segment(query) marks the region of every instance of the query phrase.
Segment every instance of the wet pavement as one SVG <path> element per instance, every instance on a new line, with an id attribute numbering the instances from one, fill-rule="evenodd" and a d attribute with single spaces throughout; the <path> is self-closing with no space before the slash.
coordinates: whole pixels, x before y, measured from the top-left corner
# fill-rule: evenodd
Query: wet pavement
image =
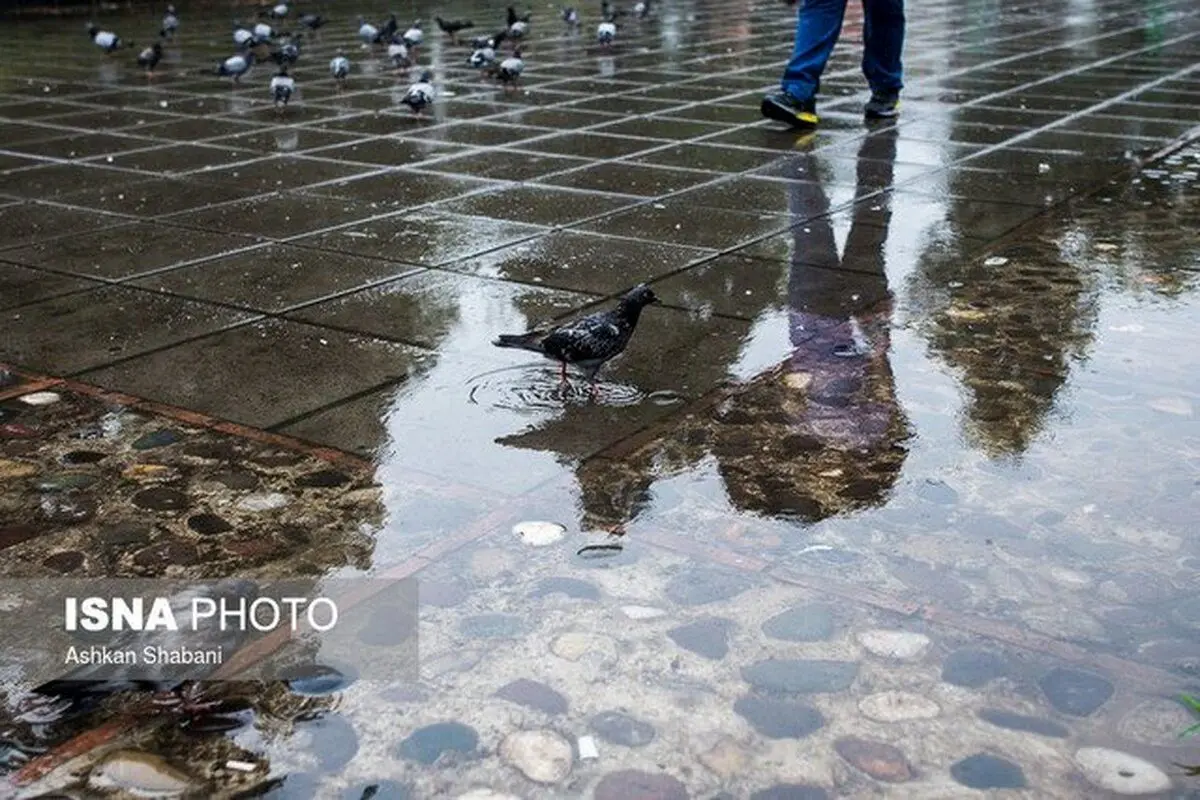
<path id="1" fill-rule="evenodd" d="M 353 18 L 385 7 L 323 6 L 331 22 L 302 47 L 296 100 L 280 115 L 268 103 L 266 65 L 233 88 L 210 67 L 232 53 L 228 10 L 182 7 L 183 27 L 153 79 L 136 71 L 129 49 L 108 58 L 85 39 L 82 18 L 5 20 L 6 69 L 0 80 L 0 346 L 0 554 L 4 576 L 416 576 L 421 587 L 419 682 L 347 681 L 324 687 L 217 685 L 218 714 L 185 723 L 130 694 L 76 717 L 7 679 L 0 737 L 3 768 L 28 797 L 86 783 L 88 791 L 210 796 L 433 798 L 1191 797 L 1197 786 L 1178 766 L 1200 760 L 1180 734 L 1193 720 L 1177 699 L 1200 673 L 1197 518 L 1200 231 L 1200 146 L 1173 147 L 1200 122 L 1200 13 L 1186 3 L 910 4 L 904 106 L 896 126 L 864 126 L 856 6 L 823 84 L 821 131 L 798 138 L 756 117 L 790 49 L 792 15 L 784 5 L 665 1 L 647 20 L 624 16 L 611 52 L 592 45 L 596 10 L 571 34 L 552 8 L 535 9 L 520 91 L 494 89 L 431 24 L 418 60 L 432 66 L 441 97 L 424 120 L 398 104 L 411 78 L 356 41 Z M 492 337 L 598 308 L 641 280 L 661 297 L 591 399 L 579 379 L 564 393 L 554 365 L 490 346 Z M 156 29 L 158 12 L 124 12 L 100 21 L 140 45 Z M 475 18 L 480 33 L 502 23 L 503 11 L 461 4 L 403 13 Z M 344 90 L 328 78 L 327 60 L 342 48 L 355 66 Z"/>

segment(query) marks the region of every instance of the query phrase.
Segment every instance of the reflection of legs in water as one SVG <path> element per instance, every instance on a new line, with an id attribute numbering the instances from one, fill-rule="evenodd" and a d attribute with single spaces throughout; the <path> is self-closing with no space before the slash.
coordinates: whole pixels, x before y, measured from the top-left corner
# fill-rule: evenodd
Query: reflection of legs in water
<path id="1" fill-rule="evenodd" d="M 873 402 L 871 386 L 888 349 L 890 302 L 883 252 L 891 212 L 868 212 L 887 199 L 873 198 L 854 207 L 844 255 L 840 258 L 830 217 L 808 218 L 813 214 L 828 214 L 829 202 L 820 183 L 794 182 L 790 190 L 790 207 L 793 211 L 795 243 L 789 279 L 790 336 L 793 349 L 789 371 L 807 375 L 804 410 L 797 424 L 832 447 L 864 447 L 885 434 L 894 411 L 892 404 Z M 859 152 L 857 196 L 873 190 L 871 173 L 883 172 L 888 185 L 895 155 L 895 131 L 868 136 Z M 815 156 L 809 156 L 804 173 L 819 181 L 820 172 Z"/>

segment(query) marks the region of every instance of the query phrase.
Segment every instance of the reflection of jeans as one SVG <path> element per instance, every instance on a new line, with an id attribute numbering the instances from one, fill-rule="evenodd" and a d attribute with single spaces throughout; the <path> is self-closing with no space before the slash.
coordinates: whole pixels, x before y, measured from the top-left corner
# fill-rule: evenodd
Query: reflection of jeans
<path id="1" fill-rule="evenodd" d="M 785 70 L 782 82 L 782 89 L 798 101 L 811 99 L 818 91 L 820 78 L 841 31 L 847 0 L 805 0 L 799 12 L 793 54 Z M 864 13 L 864 50 L 862 69 L 872 90 L 879 93 L 898 93 L 902 87 L 901 54 L 905 29 L 903 0 L 862 0 Z"/>
<path id="2" fill-rule="evenodd" d="M 801 428 L 834 447 L 868 447 L 886 434 L 894 409 L 890 405 L 861 399 L 888 350 L 890 299 L 883 253 L 890 216 L 888 196 L 856 203 L 843 255 L 839 258 L 832 223 L 827 215 L 798 224 L 788 286 L 792 353 L 788 371 L 808 374 L 807 401 Z M 858 183 L 881 178 L 889 185 L 896 151 L 896 132 L 893 128 L 867 137 L 858 153 Z M 789 199 L 793 212 L 804 216 L 829 212 L 829 202 L 820 183 L 817 158 L 809 154 L 805 172 L 816 180 L 792 182 Z M 882 209 L 868 225 L 863 213 L 870 205 Z M 860 184 L 858 195 L 869 188 Z M 882 166 L 883 175 L 872 172 Z"/>

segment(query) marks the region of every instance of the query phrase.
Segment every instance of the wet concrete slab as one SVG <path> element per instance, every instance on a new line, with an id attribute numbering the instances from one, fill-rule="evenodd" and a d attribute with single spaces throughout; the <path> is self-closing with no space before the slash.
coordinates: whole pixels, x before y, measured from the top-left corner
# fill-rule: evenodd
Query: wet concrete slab
<path id="1" fill-rule="evenodd" d="M 327 249 L 332 252 L 351 253 L 433 267 L 444 265 L 546 233 L 547 228 L 477 216 L 469 216 L 428 210 L 409 213 L 401 212 L 337 228 L 323 233 L 292 240 L 297 244 Z"/>
<path id="2" fill-rule="evenodd" d="M 270 320 L 243 326 L 111 366 L 88 371 L 86 380 L 139 396 L 154 394 L 163 402 L 183 406 L 203 396 L 203 405 L 212 409 L 215 416 L 265 429 L 388 381 L 398 381 L 419 370 L 429 355 L 399 344 L 283 320 Z M 175 374 L 184 363 L 195 381 L 164 392 L 161 388 L 169 375 Z M 254 365 L 253 369 L 230 370 L 232 361 Z M 316 382 L 309 377 L 316 371 L 326 377 Z"/>
<path id="3" fill-rule="evenodd" d="M 1196 16 L 1181 3 L 1145 9 L 1107 1 L 1029 9 L 910 3 L 903 108 L 894 127 L 862 122 L 861 11 L 854 5 L 818 96 L 822 129 L 799 137 L 757 116 L 789 53 L 795 12 L 777 4 L 664 3 L 643 19 L 622 15 L 614 48 L 593 44 L 594 8 L 577 33 L 535 8 L 521 88 L 507 92 L 465 65 L 466 53 L 430 25 L 417 60 L 432 67 L 440 97 L 420 120 L 398 102 L 413 78 L 355 39 L 354 8 L 334 3 L 326 27 L 303 40 L 296 97 L 285 112 L 271 108 L 264 64 L 235 86 L 208 71 L 232 52 L 228 10 L 190 8 L 156 78 L 86 45 L 74 17 L 0 20 L 9 68 L 0 84 L 0 244 L 0 360 L 182 407 L 174 411 L 0 368 L 0 574 L 9 575 L 416 574 L 420 579 L 420 679 L 400 686 L 348 678 L 318 698 L 283 684 L 211 687 L 240 717 L 144 712 L 145 693 L 119 693 L 97 711 L 70 716 L 4 683 L 2 774 L 79 733 L 104 741 L 29 793 L 79 792 L 122 769 L 216 798 L 248 790 L 279 797 L 473 797 L 472 788 L 518 797 L 896 797 L 1186 795 L 1190 714 L 1173 699 L 1195 679 L 1194 437 L 1198 158 L 1194 146 L 1130 176 L 1131 158 L 1156 150 L 1195 125 Z M 493 347 L 492 338 L 601 309 L 642 280 L 664 301 L 645 310 L 626 352 L 603 369 L 594 389 L 535 353 Z M 141 42 L 158 12 L 97 8 L 101 24 Z M 355 65 L 345 88 L 328 78 L 327 59 L 343 48 Z M 468 3 L 478 33 L 504 23 L 495 10 Z"/>
<path id="4" fill-rule="evenodd" d="M 28 266 L 38 266 L 80 276 L 118 280 L 255 245 L 254 239 L 177 227 L 159 223 L 129 223 L 97 231 L 61 236 L 50 241 L 6 250 L 4 258 Z"/>

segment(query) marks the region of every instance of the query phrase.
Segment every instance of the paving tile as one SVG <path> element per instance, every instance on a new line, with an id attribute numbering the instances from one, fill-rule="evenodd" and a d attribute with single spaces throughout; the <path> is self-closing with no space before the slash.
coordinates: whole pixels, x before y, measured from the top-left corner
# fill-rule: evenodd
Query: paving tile
<path id="1" fill-rule="evenodd" d="M 692 186 L 712 181 L 722 176 L 705 172 L 617 162 L 597 165 L 559 174 L 539 180 L 538 183 L 604 192 L 654 197 L 670 194 Z"/>
<path id="2" fill-rule="evenodd" d="M 5 343 L 2 350 L 6 359 L 30 369 L 57 374 L 71 374 L 176 343 L 251 318 L 250 314 L 132 289 L 107 287 L 23 306 L 19 310 L 0 315 L 0 335 Z"/>
<path id="3" fill-rule="evenodd" d="M 565 225 L 639 202 L 638 198 L 587 192 L 579 192 L 530 186 L 521 186 L 485 193 L 439 205 L 437 210 L 550 226 Z"/>
<path id="4" fill-rule="evenodd" d="M 61 195 L 56 201 L 78 207 L 99 209 L 116 214 L 123 214 L 145 218 L 177 213 L 243 198 L 256 193 L 252 188 L 239 186 L 216 186 L 182 178 L 145 178 L 135 173 L 123 173 L 129 180 Z"/>
<path id="5" fill-rule="evenodd" d="M 87 380 L 143 397 L 178 406 L 197 405 L 222 418 L 258 427 L 269 427 L 390 380 L 398 380 L 421 369 L 422 352 L 398 344 L 283 320 L 269 320 L 235 328 L 88 373 Z M 184 382 L 175 379 L 184 368 L 190 379 Z M 244 365 L 240 370 L 229 369 L 234 362 Z"/>
<path id="6" fill-rule="evenodd" d="M 168 216 L 165 220 L 178 224 L 220 232 L 227 231 L 273 239 L 282 239 L 309 233 L 377 215 L 384 212 L 366 204 L 334 198 L 294 193 L 279 193 L 266 195 Z"/>
<path id="7" fill-rule="evenodd" d="M 65 208 L 35 203 L 23 203 L 18 205 L 8 205 L 3 208 L 4 225 L 0 227 L 0 248 L 10 248 L 51 239 L 71 233 L 75 233 L 123 224 L 127 220 L 109 215 L 91 212 L 80 209 Z"/>
<path id="8" fill-rule="evenodd" d="M 132 283 L 138 286 L 191 298 L 222 303 L 267 313 L 276 313 L 297 305 L 418 271 L 419 267 L 394 260 L 369 259 L 298 246 L 272 244 L 146 277 Z"/>
<path id="9" fill-rule="evenodd" d="M 679 269 L 711 254 L 710 250 L 661 243 L 603 236 L 571 230 L 554 232 L 546 236 L 498 250 L 479 257 L 448 265 L 448 269 L 531 284 L 536 283 L 559 288 L 604 295 L 625 291 L 636 284 Z"/>
<path id="10" fill-rule="evenodd" d="M 55 296 L 98 287 L 95 283 L 85 279 L 50 273 L 0 261 L 0 311 L 2 311 Z"/>
<path id="11" fill-rule="evenodd" d="M 120 280 L 176 264 L 207 257 L 252 245 L 254 240 L 247 237 L 182 228 L 158 223 L 132 223 L 93 232 L 84 232 L 5 251 L 4 257 L 14 262 L 30 266 L 39 266 L 84 277 Z"/>

